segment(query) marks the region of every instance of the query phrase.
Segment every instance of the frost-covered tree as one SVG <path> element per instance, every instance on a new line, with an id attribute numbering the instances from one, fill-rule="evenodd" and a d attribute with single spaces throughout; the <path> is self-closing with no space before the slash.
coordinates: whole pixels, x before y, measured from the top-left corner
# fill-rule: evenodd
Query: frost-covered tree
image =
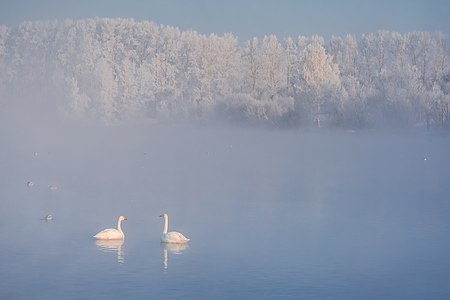
<path id="1" fill-rule="evenodd" d="M 260 53 L 259 44 L 258 38 L 255 37 L 250 40 L 246 41 L 244 47 L 242 51 L 242 68 L 244 84 L 244 88 L 243 92 L 249 92 L 252 94 L 256 93 L 257 83 L 260 79 L 261 74 L 262 70 Z"/>
<path id="2" fill-rule="evenodd" d="M 421 32 L 404 33 L 381 31 L 360 36 L 332 37 L 328 43 L 318 36 L 299 36 L 296 41 L 289 37 L 282 42 L 274 35 L 250 39 L 239 44 L 236 37 L 231 34 L 206 36 L 193 31 L 182 31 L 174 27 L 129 19 L 94 19 L 35 22 L 26 22 L 14 27 L 0 26 L 0 94 L 2 102 L 13 101 L 50 107 L 74 116 L 96 118 L 108 123 L 131 117 L 205 118 L 216 112 L 227 118 L 276 124 L 283 122 L 293 124 L 305 124 L 305 120 L 320 126 L 369 126 L 378 122 L 409 125 L 419 123 L 449 126 L 449 96 L 450 92 L 449 37 L 445 34 Z M 332 122 L 324 122 L 325 117 Z"/>
<path id="3" fill-rule="evenodd" d="M 286 77 L 286 89 L 287 93 L 290 93 L 293 88 L 293 74 L 296 67 L 297 62 L 298 64 L 298 59 L 297 46 L 293 39 L 290 37 L 286 39 L 285 44 L 286 67 L 285 75 Z"/>
<path id="4" fill-rule="evenodd" d="M 338 68 L 332 61 L 332 57 L 327 54 L 325 49 L 323 46 L 323 38 L 317 36 L 313 36 L 309 45 L 305 48 L 303 57 L 304 59 L 302 74 L 308 90 L 311 91 L 313 97 L 312 102 L 315 108 L 315 123 L 320 129 L 321 125 L 322 104 L 339 88 L 340 81 Z"/>
<path id="5" fill-rule="evenodd" d="M 274 35 L 264 36 L 261 43 L 261 77 L 259 89 L 264 97 L 272 98 L 281 92 L 284 83 L 286 64 L 282 46 Z"/>

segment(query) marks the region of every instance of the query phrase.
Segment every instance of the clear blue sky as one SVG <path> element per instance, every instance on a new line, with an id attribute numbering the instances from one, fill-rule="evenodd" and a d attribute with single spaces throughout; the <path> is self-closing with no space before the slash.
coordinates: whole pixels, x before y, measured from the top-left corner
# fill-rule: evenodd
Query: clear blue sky
<path id="1" fill-rule="evenodd" d="M 112 17 L 133 18 L 137 20 L 150 20 L 160 24 L 176 26 L 183 30 L 192 29 L 204 34 L 233 32 L 242 41 L 254 36 L 261 36 L 265 34 L 275 34 L 280 38 L 291 36 L 319 34 L 327 38 L 333 35 L 344 35 L 348 33 L 357 35 L 382 30 L 405 32 L 410 31 L 438 31 L 450 34 L 450 0 L 286 0 L 147 0 L 42 0 L 0 0 L 0 25 L 15 26 L 26 20 L 64 19 L 69 18 L 75 19 L 97 17 Z"/>

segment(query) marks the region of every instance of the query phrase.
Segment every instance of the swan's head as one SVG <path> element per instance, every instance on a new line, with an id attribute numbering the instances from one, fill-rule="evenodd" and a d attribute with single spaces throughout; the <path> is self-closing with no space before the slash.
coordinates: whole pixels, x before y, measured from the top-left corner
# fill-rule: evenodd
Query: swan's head
<path id="1" fill-rule="evenodd" d="M 167 217 L 168 216 L 167 213 L 164 213 L 159 216 L 160 217 Z"/>
<path id="2" fill-rule="evenodd" d="M 122 214 L 119 218 L 119 221 L 127 220 L 128 219 L 124 216 Z"/>

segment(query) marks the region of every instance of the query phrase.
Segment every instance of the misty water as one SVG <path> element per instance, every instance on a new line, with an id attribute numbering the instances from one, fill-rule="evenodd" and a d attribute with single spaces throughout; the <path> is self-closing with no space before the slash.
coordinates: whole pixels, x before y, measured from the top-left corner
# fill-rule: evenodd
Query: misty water
<path id="1" fill-rule="evenodd" d="M 208 125 L 164 124 L 150 122 L 105 126 L 74 122 L 62 125 L 49 122 L 36 126 L 25 121 L 20 125 L 2 121 L 0 157 L 1 201 L 0 236 L 0 299 L 450 299 L 450 136 L 420 130 L 403 133 L 389 133 L 313 130 L 280 130 Z M 164 245 L 159 242 L 163 222 L 159 215 L 164 212 L 169 213 L 169 230 L 179 231 L 191 239 L 187 247 Z M 121 213 L 129 219 L 121 224 L 126 236 L 123 242 L 97 242 L 92 236 L 103 228 L 114 227 Z M 50 222 L 42 220 L 48 213 L 55 217 Z M 35 183 L 28 188 L 27 181 Z"/>

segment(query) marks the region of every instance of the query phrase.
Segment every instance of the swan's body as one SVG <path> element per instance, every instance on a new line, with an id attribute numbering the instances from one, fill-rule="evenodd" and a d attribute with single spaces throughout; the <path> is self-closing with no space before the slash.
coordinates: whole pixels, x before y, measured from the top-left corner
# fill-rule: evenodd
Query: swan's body
<path id="1" fill-rule="evenodd" d="M 124 216 L 120 216 L 118 220 L 117 227 L 117 229 L 112 228 L 103 230 L 95 235 L 94 238 L 101 240 L 123 240 L 124 238 L 124 234 L 121 228 L 121 222 L 128 219 Z"/>
<path id="2" fill-rule="evenodd" d="M 183 234 L 173 231 L 175 232 L 171 232 L 163 233 L 163 235 L 161 239 L 162 242 L 169 243 L 186 243 L 191 239 L 186 238 Z"/>
<path id="3" fill-rule="evenodd" d="M 161 242 L 168 243 L 172 243 L 181 244 L 189 242 L 190 239 L 187 238 L 182 234 L 176 231 L 168 232 L 168 216 L 165 212 L 164 214 L 160 215 L 160 217 L 164 217 L 164 222 L 163 233 L 161 237 Z"/>

